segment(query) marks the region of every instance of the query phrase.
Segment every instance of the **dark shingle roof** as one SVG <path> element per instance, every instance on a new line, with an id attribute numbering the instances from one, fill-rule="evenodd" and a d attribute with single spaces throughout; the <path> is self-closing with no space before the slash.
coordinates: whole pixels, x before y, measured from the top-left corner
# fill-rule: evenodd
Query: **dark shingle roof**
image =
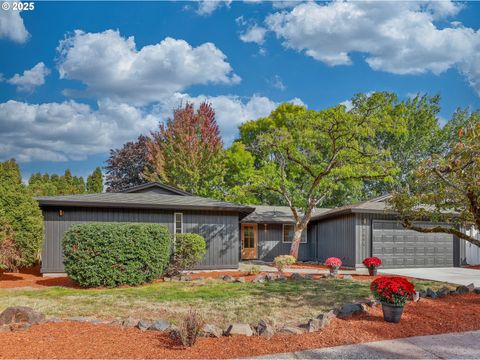
<path id="1" fill-rule="evenodd" d="M 234 211 L 249 213 L 255 210 L 252 207 L 216 200 L 195 196 L 170 195 L 146 193 L 99 193 L 97 194 L 65 195 L 61 196 L 36 197 L 36 199 L 41 206 L 69 206 L 92 207 L 115 207 L 168 209 L 199 210 Z"/>
<path id="2" fill-rule="evenodd" d="M 312 217 L 312 220 L 317 220 L 330 217 L 351 213 L 394 213 L 394 211 L 389 209 L 386 202 L 390 197 L 390 195 L 385 195 L 376 198 L 354 204 L 352 204 L 332 209 L 328 211 L 317 214 Z"/>
<path id="3" fill-rule="evenodd" d="M 153 188 L 159 188 L 174 193 L 178 195 L 191 196 L 192 194 L 188 192 L 182 190 L 169 185 L 164 184 L 159 182 L 151 182 L 147 183 L 131 187 L 124 190 L 122 192 L 126 193 L 130 193 L 139 192 L 137 191 Z"/>
<path id="4" fill-rule="evenodd" d="M 274 206 L 256 205 L 252 205 L 252 207 L 255 207 L 255 211 L 245 217 L 242 221 L 244 223 L 294 223 L 294 219 L 290 208 L 286 206 Z M 314 215 L 329 211 L 331 209 L 319 208 L 315 208 L 314 211 Z"/>

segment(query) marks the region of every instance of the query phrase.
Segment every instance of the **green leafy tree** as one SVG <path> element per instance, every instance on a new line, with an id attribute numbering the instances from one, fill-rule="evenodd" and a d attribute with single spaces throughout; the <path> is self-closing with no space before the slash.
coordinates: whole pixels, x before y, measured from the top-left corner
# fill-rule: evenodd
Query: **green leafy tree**
<path id="1" fill-rule="evenodd" d="M 256 155 L 259 166 L 256 177 L 256 186 L 261 190 L 271 192 L 280 196 L 291 209 L 295 223 L 294 235 L 290 254 L 297 258 L 302 234 L 311 219 L 313 209 L 327 202 L 337 188 L 349 181 L 379 179 L 390 182 L 396 171 L 388 150 L 375 146 L 370 140 L 380 133 L 402 131 L 404 127 L 403 119 L 392 116 L 396 96 L 386 93 L 376 93 L 370 96 L 358 95 L 352 99 L 352 107 L 348 112 L 344 105 L 340 105 L 320 111 L 314 111 L 290 104 L 282 104 L 266 119 L 259 119 L 262 132 L 256 134 L 254 139 L 250 139 L 250 150 Z M 254 127 L 252 123 L 247 127 Z"/>
<path id="2" fill-rule="evenodd" d="M 99 193 L 103 192 L 103 177 L 102 172 L 100 167 L 98 167 L 88 176 L 87 180 L 87 184 L 86 187 L 87 193 Z"/>
<path id="3" fill-rule="evenodd" d="M 459 128 L 456 136 L 449 135 L 446 139 L 454 139 L 448 143 L 448 150 L 434 155 L 420 164 L 416 170 L 414 186 L 394 193 L 390 201 L 393 208 L 399 213 L 405 227 L 424 233 L 442 233 L 453 234 L 480 247 L 480 241 L 472 236 L 467 235 L 463 230 L 473 227 L 480 229 L 480 111 L 468 114 L 462 111 L 461 121 L 451 125 L 454 129 L 459 123 L 464 125 Z M 442 224 L 431 226 L 421 226 L 417 221 L 426 219 Z"/>
<path id="4" fill-rule="evenodd" d="M 147 173 L 148 180 L 162 182 L 201 196 L 221 198 L 222 181 L 224 172 L 223 153 L 223 144 L 218 125 L 215 119 L 215 111 L 211 105 L 205 102 L 195 111 L 193 104 L 189 103 L 175 110 L 172 118 L 167 121 L 165 125 L 161 123 L 158 131 L 152 133 L 152 137 L 148 145 L 149 153 L 149 160 L 153 165 L 153 171 Z"/>
<path id="5" fill-rule="evenodd" d="M 37 202 L 33 199 L 31 191 L 23 184 L 21 179 L 20 170 L 14 159 L 0 163 L 0 214 L 2 214 L 3 221 L 11 227 L 11 231 L 15 244 L 21 255 L 21 259 L 18 262 L 17 266 L 29 266 L 35 264 L 40 258 L 41 248 L 43 241 L 43 219 L 42 214 Z"/>

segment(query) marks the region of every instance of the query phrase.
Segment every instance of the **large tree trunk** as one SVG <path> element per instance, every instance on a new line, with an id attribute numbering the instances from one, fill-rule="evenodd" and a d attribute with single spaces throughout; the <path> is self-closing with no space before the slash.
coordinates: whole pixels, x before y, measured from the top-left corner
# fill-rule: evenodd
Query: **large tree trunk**
<path id="1" fill-rule="evenodd" d="M 305 228 L 304 226 L 300 224 L 295 226 L 294 235 L 292 242 L 290 253 L 290 255 L 294 257 L 298 260 L 299 250 L 302 234 Z"/>

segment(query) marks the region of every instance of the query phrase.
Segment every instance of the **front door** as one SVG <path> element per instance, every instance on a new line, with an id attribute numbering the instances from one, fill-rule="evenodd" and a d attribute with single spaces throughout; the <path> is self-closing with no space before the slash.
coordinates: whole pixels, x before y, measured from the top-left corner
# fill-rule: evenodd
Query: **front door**
<path id="1" fill-rule="evenodd" d="M 257 259 L 257 224 L 242 224 L 241 229 L 242 229 L 241 233 L 242 243 L 242 259 Z"/>

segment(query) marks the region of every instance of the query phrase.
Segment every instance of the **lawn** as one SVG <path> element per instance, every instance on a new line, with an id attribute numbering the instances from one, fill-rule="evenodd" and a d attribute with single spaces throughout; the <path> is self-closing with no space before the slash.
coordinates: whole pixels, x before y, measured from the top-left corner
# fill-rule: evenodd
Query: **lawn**
<path id="1" fill-rule="evenodd" d="M 107 319 L 132 317 L 146 319 L 165 318 L 175 323 L 191 308 L 198 310 L 208 321 L 223 326 L 231 322 L 257 323 L 260 318 L 274 321 L 280 325 L 299 322 L 344 303 L 367 299 L 370 295 L 370 281 L 359 280 L 322 279 L 314 281 L 296 281 L 257 283 L 229 283 L 219 280 L 207 280 L 187 282 L 162 282 L 134 288 L 99 289 L 79 289 L 59 287 L 53 287 L 45 289 L 20 289 L 0 290 L 0 310 L 8 306 L 19 305 L 30 306 L 50 316 L 57 316 L 63 318 L 74 316 L 93 316 Z M 437 282 L 418 280 L 414 282 L 418 290 L 430 287 L 437 289 L 445 285 Z"/>

